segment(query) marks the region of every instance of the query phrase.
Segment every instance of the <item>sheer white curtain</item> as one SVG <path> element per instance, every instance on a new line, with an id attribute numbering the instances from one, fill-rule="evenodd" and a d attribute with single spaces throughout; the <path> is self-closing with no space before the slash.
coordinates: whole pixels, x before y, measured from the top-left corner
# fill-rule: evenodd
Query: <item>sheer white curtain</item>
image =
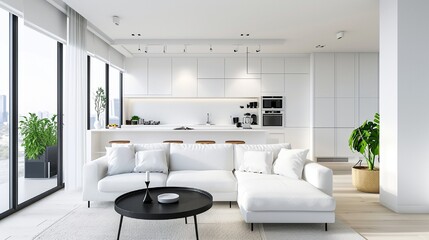
<path id="1" fill-rule="evenodd" d="M 67 12 L 69 20 L 68 31 L 68 40 L 65 65 L 66 69 L 65 81 L 63 85 L 64 99 L 64 153 L 63 157 L 64 161 L 64 167 L 65 187 L 67 191 L 71 191 L 80 190 L 82 186 L 82 170 L 86 155 L 86 142 L 87 98 L 87 65 L 86 38 L 87 20 L 72 9 L 68 7 Z"/>

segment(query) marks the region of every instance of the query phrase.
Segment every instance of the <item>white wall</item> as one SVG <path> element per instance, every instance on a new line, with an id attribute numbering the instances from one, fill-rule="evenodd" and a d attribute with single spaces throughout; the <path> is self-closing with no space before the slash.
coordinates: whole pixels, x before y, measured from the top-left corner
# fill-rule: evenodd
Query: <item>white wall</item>
<path id="1" fill-rule="evenodd" d="M 429 1 L 389 0 L 380 0 L 380 103 L 381 123 L 380 154 L 381 158 L 380 167 L 380 202 L 395 211 L 400 212 L 406 212 L 429 213 L 429 176 L 428 172 L 429 166 L 429 137 L 429 109 L 426 105 L 429 101 L 429 94 L 427 94 L 429 87 L 429 73 L 428 68 L 429 64 L 427 43 L 429 42 L 429 30 L 426 25 L 429 20 Z"/>

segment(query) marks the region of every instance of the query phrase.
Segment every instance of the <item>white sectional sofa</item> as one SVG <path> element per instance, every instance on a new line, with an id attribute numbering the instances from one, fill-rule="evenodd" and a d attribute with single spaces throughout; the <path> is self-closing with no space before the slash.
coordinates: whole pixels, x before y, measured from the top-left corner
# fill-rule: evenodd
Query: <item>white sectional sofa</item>
<path id="1" fill-rule="evenodd" d="M 233 144 L 155 144 L 134 144 L 135 152 L 156 149 L 161 149 L 165 151 L 169 169 L 168 174 L 162 173 L 150 173 L 150 187 L 173 186 L 193 187 L 210 192 L 213 196 L 214 201 L 237 201 L 239 207 L 245 222 L 250 223 L 253 230 L 253 223 L 326 223 L 331 223 L 335 222 L 335 200 L 332 196 L 332 170 L 309 160 L 305 162 L 302 173 L 302 179 L 297 179 L 275 174 L 263 174 L 238 171 L 243 161 L 243 157 L 246 151 L 263 151 L 272 153 L 273 159 L 277 159 L 279 153 L 282 148 L 290 149 L 290 144 L 231 145 Z M 115 175 L 107 175 L 108 169 L 108 160 L 105 156 L 85 164 L 83 174 L 83 200 L 88 201 L 88 208 L 91 201 L 113 201 L 121 194 L 135 190 L 145 188 L 145 174 L 139 173 L 126 173 Z"/>

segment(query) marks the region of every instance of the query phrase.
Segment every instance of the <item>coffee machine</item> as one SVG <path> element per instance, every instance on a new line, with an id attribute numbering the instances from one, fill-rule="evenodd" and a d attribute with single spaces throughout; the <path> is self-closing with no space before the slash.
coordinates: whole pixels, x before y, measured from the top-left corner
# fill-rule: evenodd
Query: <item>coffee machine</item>
<path id="1" fill-rule="evenodd" d="M 253 120 L 250 113 L 245 113 L 243 118 L 243 122 L 242 125 L 243 129 L 253 129 L 251 128 L 252 120 Z"/>

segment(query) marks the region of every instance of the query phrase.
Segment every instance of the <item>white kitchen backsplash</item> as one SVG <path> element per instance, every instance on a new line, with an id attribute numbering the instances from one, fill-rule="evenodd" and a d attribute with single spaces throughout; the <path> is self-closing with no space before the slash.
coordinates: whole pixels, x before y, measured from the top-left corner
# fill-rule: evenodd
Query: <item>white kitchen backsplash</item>
<path id="1" fill-rule="evenodd" d="M 228 125 L 233 123 L 231 117 L 240 117 L 240 122 L 245 112 L 246 113 L 257 114 L 259 117 L 259 108 L 247 108 L 248 103 L 257 101 L 259 106 L 259 98 L 241 98 L 205 99 L 194 99 L 172 98 L 157 98 L 133 99 L 124 99 L 124 118 L 129 119 L 135 114 L 146 121 L 150 120 L 159 121 L 163 124 L 175 124 L 184 125 L 205 124 L 207 120 L 207 113 L 210 113 L 210 122 L 217 125 Z M 243 109 L 239 108 L 244 105 Z"/>

